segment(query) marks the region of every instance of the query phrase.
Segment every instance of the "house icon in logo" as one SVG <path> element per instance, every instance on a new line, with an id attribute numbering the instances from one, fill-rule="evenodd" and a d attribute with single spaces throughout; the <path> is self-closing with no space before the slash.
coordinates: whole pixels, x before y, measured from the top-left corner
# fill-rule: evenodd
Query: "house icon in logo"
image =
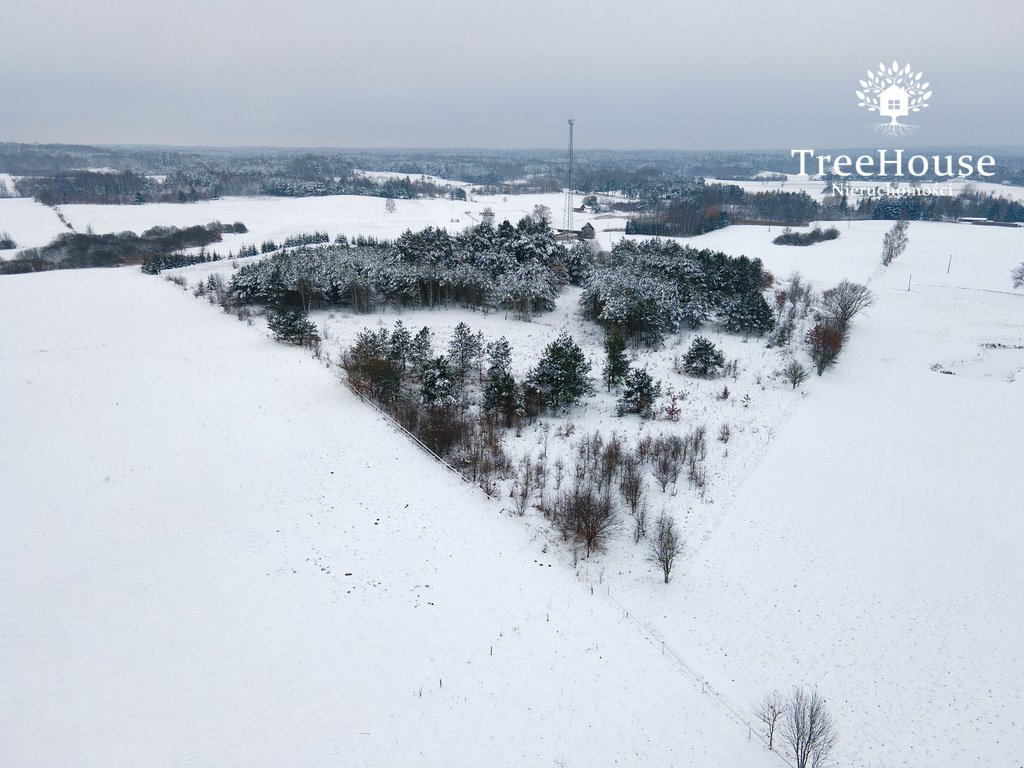
<path id="1" fill-rule="evenodd" d="M 892 125 L 898 124 L 897 118 L 909 116 L 909 95 L 906 89 L 894 84 L 881 91 L 878 96 L 880 116 L 889 118 Z"/>
<path id="2" fill-rule="evenodd" d="M 931 96 L 930 83 L 924 80 L 922 72 L 914 73 L 909 64 L 902 65 L 895 61 L 890 65 L 881 62 L 877 71 L 868 70 L 866 79 L 859 81 L 860 89 L 856 91 L 859 106 L 888 119 L 887 122 L 878 123 L 872 126 L 875 130 L 895 136 L 907 135 L 916 131 L 917 126 L 904 124 L 898 120 L 928 108 Z"/>

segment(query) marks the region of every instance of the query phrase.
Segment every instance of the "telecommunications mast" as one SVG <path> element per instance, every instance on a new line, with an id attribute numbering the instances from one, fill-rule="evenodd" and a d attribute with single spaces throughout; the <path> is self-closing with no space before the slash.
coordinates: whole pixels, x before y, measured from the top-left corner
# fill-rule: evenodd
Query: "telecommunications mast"
<path id="1" fill-rule="evenodd" d="M 574 119 L 568 119 L 569 136 L 568 143 L 569 156 L 565 204 L 564 227 L 567 230 L 573 230 L 574 197 L 573 194 L 573 172 L 574 168 L 573 141 Z"/>

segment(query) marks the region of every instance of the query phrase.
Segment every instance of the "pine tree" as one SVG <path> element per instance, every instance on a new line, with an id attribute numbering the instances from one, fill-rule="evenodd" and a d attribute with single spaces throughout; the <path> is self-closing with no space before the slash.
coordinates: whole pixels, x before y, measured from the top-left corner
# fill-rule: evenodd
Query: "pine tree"
<path id="1" fill-rule="evenodd" d="M 273 310 L 268 313 L 267 318 L 268 327 L 274 335 L 276 340 L 302 346 L 313 346 L 319 339 L 316 325 L 308 319 L 308 314 L 300 310 L 289 310 L 281 311 Z"/>
<path id="2" fill-rule="evenodd" d="M 608 391 L 621 382 L 629 370 L 629 362 L 625 354 L 626 341 L 618 326 L 614 326 L 606 333 L 604 345 L 607 359 L 603 369 L 603 375 Z"/>
<path id="3" fill-rule="evenodd" d="M 625 376 L 621 395 L 617 402 L 617 414 L 621 416 L 627 413 L 637 413 L 643 418 L 653 418 L 654 414 L 653 409 L 654 402 L 661 394 L 661 381 L 655 382 L 645 369 L 632 369 Z"/>
<path id="4" fill-rule="evenodd" d="M 525 403 L 523 393 L 511 372 L 511 348 L 506 338 L 502 337 L 488 347 L 488 368 L 485 380 L 482 406 L 485 413 L 492 415 L 500 414 L 504 419 L 506 428 L 511 427 L 517 417 L 525 414 Z"/>
<path id="5" fill-rule="evenodd" d="M 511 357 L 512 349 L 507 339 L 503 336 L 487 346 L 488 366 L 488 372 L 501 369 L 510 369 L 511 365 Z"/>
<path id="6" fill-rule="evenodd" d="M 448 348 L 451 365 L 459 386 L 460 391 L 464 390 L 466 376 L 474 364 L 477 358 L 483 351 L 480 337 L 473 334 L 467 323 L 461 322 L 455 328 Z"/>
<path id="7" fill-rule="evenodd" d="M 390 338 L 388 356 L 399 365 L 402 371 L 404 371 L 408 362 L 411 351 L 412 343 L 412 337 L 410 332 L 404 325 L 401 320 L 397 320 L 393 331 Z"/>
<path id="8" fill-rule="evenodd" d="M 432 332 L 428 327 L 424 326 L 416 335 L 412 340 L 409 351 L 408 360 L 410 367 L 415 371 L 419 372 L 433 358 L 432 337 Z"/>
<path id="9" fill-rule="evenodd" d="M 570 407 L 580 402 L 592 389 L 589 374 L 591 367 L 579 345 L 567 333 L 563 333 L 547 346 L 541 359 L 528 377 L 528 381 L 539 393 L 546 407 L 553 409 L 561 407 Z"/>
<path id="10" fill-rule="evenodd" d="M 455 394 L 455 380 L 448 360 L 444 355 L 429 361 L 424 365 L 421 375 L 421 395 L 423 404 L 429 407 L 438 408 L 445 408 L 455 404 L 457 400 Z"/>
<path id="11" fill-rule="evenodd" d="M 748 292 L 729 304 L 726 311 L 726 328 L 731 331 L 747 334 L 755 334 L 759 336 L 773 328 L 775 323 L 774 314 L 761 293 L 757 292 Z"/>
<path id="12" fill-rule="evenodd" d="M 697 337 L 684 357 L 684 369 L 688 374 L 710 377 L 714 377 L 718 371 L 725 363 L 724 355 L 711 341 L 703 337 Z"/>
<path id="13" fill-rule="evenodd" d="M 501 369 L 489 375 L 484 388 L 483 403 L 483 411 L 490 415 L 502 415 L 506 429 L 513 426 L 517 417 L 525 414 L 525 403 L 523 393 L 511 372 L 506 369 Z"/>

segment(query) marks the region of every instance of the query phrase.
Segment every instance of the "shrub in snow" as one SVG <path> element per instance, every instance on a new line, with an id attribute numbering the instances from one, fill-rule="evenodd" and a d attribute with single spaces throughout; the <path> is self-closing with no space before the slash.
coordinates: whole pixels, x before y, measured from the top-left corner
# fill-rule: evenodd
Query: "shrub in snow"
<path id="1" fill-rule="evenodd" d="M 1013 282 L 1014 289 L 1024 286 L 1024 261 L 1012 271 L 1011 275 Z"/>
<path id="2" fill-rule="evenodd" d="M 565 539 L 577 541 L 583 544 L 587 556 L 603 546 L 617 526 L 617 520 L 615 506 L 609 491 L 601 492 L 588 482 L 583 481 L 560 493 L 557 500 L 555 510 L 555 523 Z"/>
<path id="3" fill-rule="evenodd" d="M 843 344 L 843 335 L 840 330 L 830 325 L 819 322 L 808 333 L 806 339 L 812 359 L 815 365 L 817 375 L 821 376 L 826 368 L 833 364 L 838 356 Z"/>
<path id="4" fill-rule="evenodd" d="M 793 390 L 807 379 L 809 375 L 805 367 L 796 360 L 792 360 L 780 371 L 781 375 L 786 382 L 790 384 Z"/>
<path id="5" fill-rule="evenodd" d="M 817 226 L 809 232 L 805 233 L 794 232 L 788 227 L 784 229 L 783 233 L 774 239 L 773 243 L 777 245 L 808 246 L 821 242 L 835 239 L 840 236 L 839 230 L 834 226 L 824 230 Z"/>

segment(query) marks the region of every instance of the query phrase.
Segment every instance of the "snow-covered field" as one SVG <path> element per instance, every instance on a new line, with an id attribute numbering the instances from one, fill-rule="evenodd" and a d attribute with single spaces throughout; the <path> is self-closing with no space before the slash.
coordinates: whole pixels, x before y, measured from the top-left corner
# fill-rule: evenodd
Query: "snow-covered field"
<path id="1" fill-rule="evenodd" d="M 0 232 L 8 232 L 18 245 L 17 249 L 0 251 L 0 259 L 10 259 L 22 249 L 46 245 L 58 235 L 68 230 L 58 217 L 53 209 L 36 202 L 29 198 L 0 198 Z"/>
<path id="2" fill-rule="evenodd" d="M 1019 766 L 1024 760 L 1024 592 L 1019 492 L 1011 490 L 1024 449 L 1024 295 L 1010 288 L 1009 270 L 1024 257 L 1024 230 L 912 222 L 909 250 L 886 270 L 877 263 L 885 222 L 853 222 L 836 240 L 805 248 L 773 246 L 766 227 L 730 227 L 690 242 L 762 259 L 778 278 L 796 269 L 823 288 L 844 277 L 870 285 L 876 305 L 854 321 L 851 341 L 835 369 L 794 393 L 770 376 L 783 357 L 758 342 L 710 332 L 741 365 L 727 402 L 713 397 L 723 382 L 695 382 L 671 370 L 690 335 L 673 338 L 665 350 L 636 354 L 667 385 L 689 392 L 680 426 L 614 418 L 607 394 L 551 424 L 632 434 L 706 424 L 712 475 L 704 502 L 686 489 L 650 497 L 682 523 L 691 548 L 670 585 L 663 585 L 626 532 L 577 570 L 538 512 L 519 520 L 432 461 L 337 384 L 335 372 L 158 279 L 123 268 L 0 278 L 0 399 L 6 433 L 0 451 L 1 668 L 0 751 L 18 765 L 611 765 L 780 765 L 722 704 L 750 719 L 750 703 L 768 689 L 806 682 L 825 693 L 841 733 L 838 766 Z M 486 205 L 515 221 L 542 201 L 560 218 L 561 197 L 555 195 L 450 201 L 401 201 L 392 215 L 378 198 L 230 199 L 186 206 L 64 206 L 75 229 L 104 231 L 241 220 L 251 233 L 225 236 L 224 251 L 305 230 L 392 237 L 408 227 L 469 225 Z M 600 335 L 577 317 L 569 290 L 556 311 L 528 324 L 459 310 L 402 313 L 407 326 L 430 325 L 442 339 L 460 319 L 491 337 L 509 336 L 520 372 L 563 327 L 595 348 Z M 392 324 L 399 315 L 362 316 L 319 313 L 331 354 L 366 325 Z M 516 453 L 537 450 L 538 428 L 510 443 Z M 622 236 L 602 219 L 593 221 L 604 244 Z M 735 428 L 727 446 L 713 439 L 723 421 Z M 194 281 L 223 263 L 178 271 Z"/>
<path id="3" fill-rule="evenodd" d="M 466 182 L 452 179 L 446 179 L 427 174 L 412 174 L 389 171 L 373 171 L 357 170 L 354 172 L 365 177 L 377 180 L 388 180 L 409 178 L 414 181 L 424 181 L 441 186 L 449 186 L 468 189 L 471 185 Z"/>

